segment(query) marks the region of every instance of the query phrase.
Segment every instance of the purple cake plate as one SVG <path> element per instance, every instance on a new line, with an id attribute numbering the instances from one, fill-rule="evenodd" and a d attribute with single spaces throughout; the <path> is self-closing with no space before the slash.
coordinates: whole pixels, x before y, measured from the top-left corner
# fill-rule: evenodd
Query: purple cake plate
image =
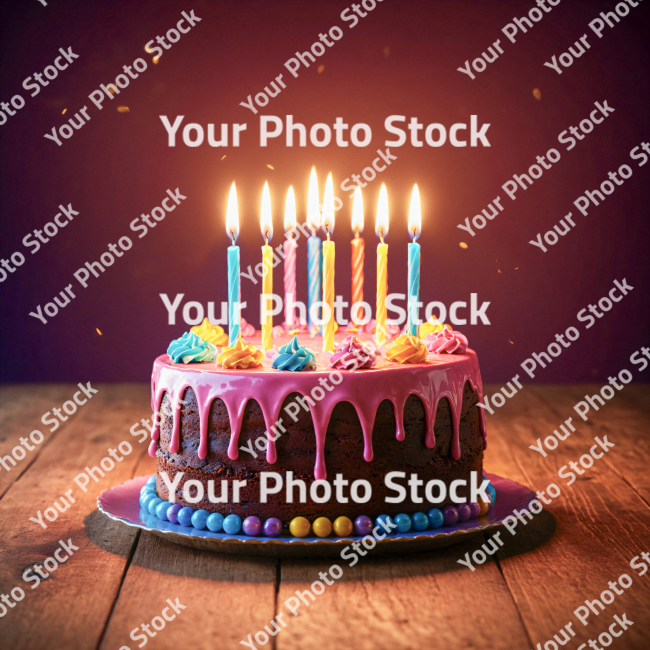
<path id="1" fill-rule="evenodd" d="M 151 476 L 142 476 L 127 481 L 102 492 L 97 501 L 99 510 L 110 518 L 128 525 L 148 531 L 169 541 L 189 547 L 221 553 L 284 557 L 339 556 L 344 547 L 351 542 L 361 540 L 361 536 L 335 537 L 321 538 L 313 536 L 298 538 L 286 534 L 276 538 L 247 536 L 242 534 L 231 535 L 188 527 L 162 520 L 142 510 L 139 503 L 140 490 Z M 497 497 L 485 516 L 441 528 L 392 534 L 377 542 L 372 554 L 414 552 L 438 548 L 463 541 L 499 525 L 516 510 L 526 509 L 535 496 L 531 490 L 513 481 L 491 474 L 486 474 L 496 491 Z"/>

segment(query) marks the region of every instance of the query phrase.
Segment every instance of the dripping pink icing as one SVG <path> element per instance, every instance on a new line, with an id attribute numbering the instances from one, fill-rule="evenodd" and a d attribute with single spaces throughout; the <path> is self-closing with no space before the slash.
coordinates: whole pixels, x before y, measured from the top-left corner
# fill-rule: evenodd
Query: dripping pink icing
<path id="1" fill-rule="evenodd" d="M 425 444 L 429 449 L 435 446 L 434 425 L 438 402 L 447 397 L 451 410 L 453 431 L 451 452 L 455 461 L 461 458 L 459 429 L 464 387 L 467 380 L 482 401 L 482 385 L 476 353 L 469 349 L 463 354 L 446 355 L 440 359 L 430 359 L 420 364 L 390 364 L 382 357 L 377 357 L 377 367 L 356 371 L 339 371 L 344 379 L 311 408 L 316 443 L 315 478 L 323 481 L 327 475 L 324 458 L 325 439 L 330 417 L 337 403 L 347 401 L 355 407 L 362 427 L 364 442 L 364 461 L 373 461 L 372 431 L 378 406 L 385 399 L 390 400 L 394 408 L 398 440 L 404 441 L 403 412 L 407 397 L 415 394 L 424 405 L 426 424 Z M 245 407 L 249 400 L 255 400 L 260 405 L 267 429 L 266 461 L 271 464 L 277 461 L 275 442 L 275 424 L 281 416 L 286 423 L 289 416 L 280 412 L 284 400 L 291 393 L 310 395 L 313 388 L 320 386 L 319 379 L 326 378 L 335 371 L 328 367 L 328 357 L 317 353 L 317 370 L 308 372 L 281 372 L 273 369 L 267 358 L 259 368 L 240 370 L 217 369 L 214 363 L 196 364 L 173 364 L 166 353 L 155 360 L 152 377 L 152 407 L 155 413 L 159 410 L 164 394 L 168 393 L 172 402 L 173 426 L 170 453 L 176 453 L 180 445 L 180 402 L 186 389 L 191 386 L 196 396 L 200 420 L 199 458 L 205 459 L 207 452 L 209 411 L 214 398 L 224 400 L 229 416 L 231 433 L 227 455 L 233 460 L 238 458 L 239 439 Z M 159 436 L 158 418 L 154 418 L 149 453 L 155 457 Z M 483 409 L 479 409 L 481 431 L 485 440 L 486 433 Z M 301 344 L 315 346 L 306 336 Z"/>

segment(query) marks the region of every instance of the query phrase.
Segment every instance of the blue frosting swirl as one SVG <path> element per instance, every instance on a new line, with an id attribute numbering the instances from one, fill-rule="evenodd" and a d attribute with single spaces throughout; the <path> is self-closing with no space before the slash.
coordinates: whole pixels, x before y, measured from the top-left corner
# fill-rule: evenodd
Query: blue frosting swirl
<path id="1" fill-rule="evenodd" d="M 193 363 L 214 361 L 217 355 L 217 349 L 215 345 L 207 342 L 197 335 L 192 332 L 187 332 L 181 337 L 171 342 L 166 352 L 174 363 Z"/>
<path id="2" fill-rule="evenodd" d="M 300 345 L 295 335 L 292 340 L 287 345 L 283 346 L 279 349 L 279 354 L 274 358 L 273 365 L 274 369 L 289 371 L 300 371 L 311 368 L 315 365 L 315 355 L 308 349 Z"/>

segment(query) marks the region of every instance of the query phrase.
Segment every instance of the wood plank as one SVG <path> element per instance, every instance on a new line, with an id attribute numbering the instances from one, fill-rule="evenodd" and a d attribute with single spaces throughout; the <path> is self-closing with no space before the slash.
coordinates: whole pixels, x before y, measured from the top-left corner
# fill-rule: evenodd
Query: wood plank
<path id="1" fill-rule="evenodd" d="M 49 426 L 41 422 L 42 416 L 54 407 L 60 408 L 64 401 L 69 400 L 77 389 L 73 385 L 61 384 L 35 384 L 30 386 L 20 385 L 0 385 L 0 457 L 11 455 L 11 451 L 17 446 L 22 447 L 18 438 L 23 437 L 28 439 L 28 444 L 35 448 L 31 451 L 25 448 L 25 457 L 20 460 L 15 460 L 15 467 L 9 459 L 5 461 L 10 470 L 8 471 L 0 464 L 0 500 L 7 490 L 36 459 L 51 438 L 55 436 L 78 415 L 79 411 L 69 417 L 68 422 L 62 422 L 60 427 L 52 433 Z M 38 429 L 44 436 L 43 442 L 37 445 L 29 440 L 29 434 Z"/>
<path id="2" fill-rule="evenodd" d="M 478 548 L 486 540 L 481 536 L 455 546 L 421 554 L 373 558 L 371 553 L 351 568 L 344 560 L 318 561 L 283 560 L 281 566 L 281 581 L 278 596 L 278 611 L 282 613 L 287 624 L 276 637 L 277 650 L 316 648 L 326 650 L 350 646 L 358 650 L 394 650 L 438 647 L 450 650 L 480 646 L 494 648 L 527 647 L 528 639 L 511 596 L 495 562 L 489 561 L 473 573 L 457 563 L 457 559 Z M 294 616 L 283 603 L 298 590 L 305 591 L 319 576 L 319 572 L 327 573 L 332 564 L 339 564 L 344 574 L 309 606 L 301 605 L 298 617 Z"/>
<path id="3" fill-rule="evenodd" d="M 544 643 L 570 621 L 578 635 L 571 640 L 571 648 L 595 638 L 611 624 L 613 615 L 625 612 L 635 624 L 618 643 L 627 648 L 646 648 L 650 625 L 647 603 L 650 599 L 650 581 L 647 576 L 640 579 L 629 566 L 630 560 L 650 547 L 650 510 L 630 486 L 610 467 L 610 463 L 620 464 L 622 472 L 626 461 L 620 453 L 620 447 L 608 451 L 608 462 L 602 459 L 570 486 L 556 474 L 560 467 L 588 452 L 587 435 L 572 435 L 546 458 L 527 448 L 531 441 L 558 427 L 558 415 L 541 402 L 535 391 L 525 388 L 488 419 L 488 469 L 517 480 L 522 476 L 525 484 L 536 490 L 545 489 L 550 482 L 558 485 L 563 493 L 546 509 L 555 518 L 555 535 L 533 553 L 521 553 L 531 544 L 531 532 L 525 527 L 513 538 L 505 531 L 505 547 L 496 555 L 533 644 Z M 571 613 L 587 599 L 593 600 L 624 572 L 633 577 L 633 585 L 587 627 L 583 627 Z M 486 393 L 491 394 L 493 387 L 488 387 Z"/>
<path id="4" fill-rule="evenodd" d="M 132 477 L 141 449 L 129 432 L 131 424 L 150 414 L 148 386 L 118 385 L 97 385 L 99 391 L 41 452 L 33 464 L 9 489 L 0 503 L 0 519 L 3 523 L 0 539 L 0 582 L 5 593 L 17 585 L 25 590 L 25 598 L 0 619 L 0 636 L 3 650 L 22 648 L 51 650 L 54 638 L 56 646 L 72 650 L 96 649 L 115 599 L 137 536 L 136 530 L 114 522 L 96 510 L 96 497 L 104 489 Z M 72 480 L 87 466 L 98 466 L 110 447 L 115 448 L 124 439 L 135 445 L 133 452 L 96 483 L 91 483 L 85 495 Z M 69 539 L 79 548 L 67 561 L 34 589 L 21 579 L 24 569 L 52 555 L 61 541 Z M 45 530 L 28 520 L 39 509 L 44 510 L 70 488 L 76 502 Z M 33 394 L 33 387 L 24 387 L 25 392 Z"/>
<path id="5" fill-rule="evenodd" d="M 144 623 L 150 624 L 153 617 L 161 615 L 168 599 L 186 606 L 175 620 L 168 622 L 153 642 L 160 648 L 191 648 L 195 650 L 209 650 L 241 647 L 239 641 L 263 628 L 275 616 L 276 574 L 276 560 L 269 558 L 252 558 L 223 555 L 192 549 L 169 542 L 149 533 L 143 532 L 121 589 L 118 600 L 101 643 L 100 649 L 113 650 L 124 645 L 137 648 L 137 643 L 130 639 L 130 632 Z"/>

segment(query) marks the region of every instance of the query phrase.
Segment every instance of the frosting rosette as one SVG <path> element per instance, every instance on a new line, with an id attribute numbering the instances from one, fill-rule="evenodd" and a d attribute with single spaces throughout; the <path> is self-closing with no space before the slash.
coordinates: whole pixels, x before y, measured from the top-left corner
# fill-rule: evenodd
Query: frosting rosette
<path id="1" fill-rule="evenodd" d="M 174 363 L 197 363 L 215 361 L 217 350 L 215 345 L 206 341 L 192 332 L 187 332 L 181 337 L 171 342 L 166 352 Z"/>
<path id="2" fill-rule="evenodd" d="M 307 348 L 300 345 L 296 335 L 287 345 L 281 347 L 278 354 L 273 361 L 273 368 L 278 370 L 291 371 L 300 371 L 313 368 L 315 364 L 315 355 Z"/>
<path id="3" fill-rule="evenodd" d="M 419 363 L 424 361 L 428 355 L 428 351 L 426 346 L 419 338 L 407 333 L 399 336 L 388 348 L 386 352 L 386 358 L 390 361 L 401 363 Z"/>
<path id="4" fill-rule="evenodd" d="M 245 369 L 260 366 L 264 357 L 263 352 L 259 350 L 253 345 L 245 342 L 242 336 L 240 336 L 233 347 L 224 346 L 216 361 L 225 369 Z"/>
<path id="5" fill-rule="evenodd" d="M 376 363 L 376 356 L 373 350 L 369 347 L 365 346 L 353 335 L 349 335 L 340 343 L 331 357 L 329 362 L 331 367 L 337 369 L 352 370 L 372 368 Z"/>
<path id="6" fill-rule="evenodd" d="M 211 324 L 206 316 L 200 325 L 192 327 L 190 331 L 198 336 L 207 342 L 217 346 L 222 346 L 228 344 L 228 336 L 221 326 Z"/>
<path id="7" fill-rule="evenodd" d="M 250 324 L 242 317 L 240 320 L 240 332 L 242 337 L 247 336 L 254 336 L 256 331 L 254 326 Z"/>
<path id="8" fill-rule="evenodd" d="M 434 322 L 431 321 L 423 323 L 419 327 L 419 332 L 420 338 L 424 339 L 427 335 L 440 332 L 444 329 L 452 330 L 451 326 L 447 324 L 440 323 L 436 321 Z"/>
<path id="9" fill-rule="evenodd" d="M 465 353 L 468 346 L 468 341 L 466 337 L 459 332 L 448 329 L 443 330 L 429 334 L 424 337 L 424 342 L 429 352 L 439 354 L 446 353 L 450 354 L 455 353 Z"/>

